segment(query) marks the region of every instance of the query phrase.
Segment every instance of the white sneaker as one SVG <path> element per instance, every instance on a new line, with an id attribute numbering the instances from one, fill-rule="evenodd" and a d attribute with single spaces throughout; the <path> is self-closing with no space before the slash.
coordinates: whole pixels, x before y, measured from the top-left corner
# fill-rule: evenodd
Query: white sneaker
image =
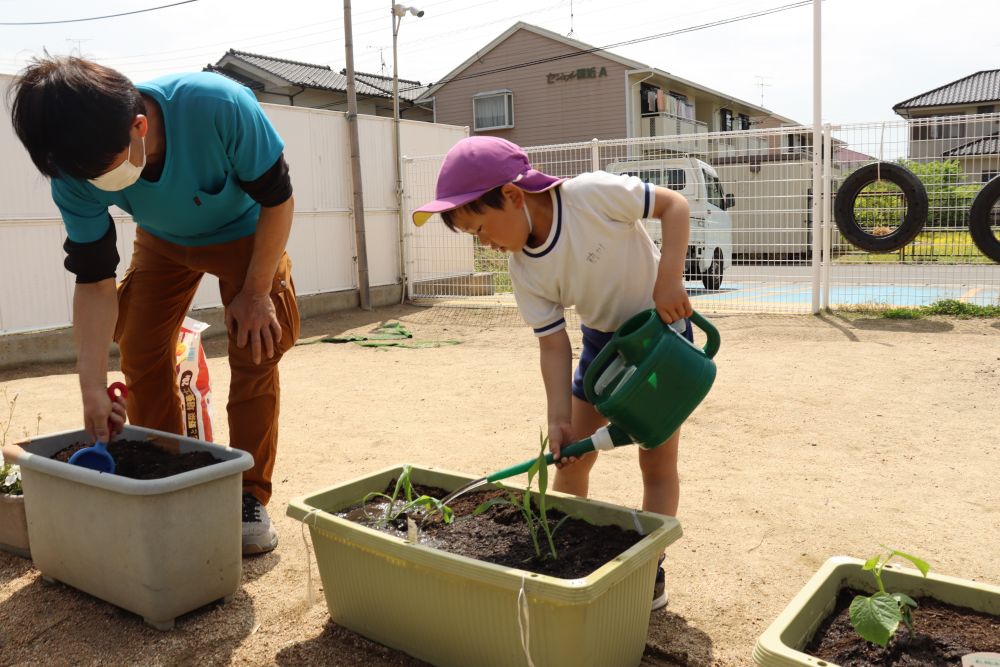
<path id="1" fill-rule="evenodd" d="M 274 550 L 278 543 L 278 536 L 273 527 L 266 509 L 253 495 L 247 493 L 243 495 L 242 518 L 242 555 L 260 554 Z"/>

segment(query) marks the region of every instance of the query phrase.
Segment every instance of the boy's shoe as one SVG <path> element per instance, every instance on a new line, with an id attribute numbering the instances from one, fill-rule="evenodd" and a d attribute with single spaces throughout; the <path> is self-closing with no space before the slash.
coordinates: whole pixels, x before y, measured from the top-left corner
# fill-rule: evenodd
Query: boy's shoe
<path id="1" fill-rule="evenodd" d="M 242 503 L 242 555 L 247 555 L 264 553 L 276 549 L 278 538 L 265 507 L 251 494 L 244 492 Z"/>
<path id="2" fill-rule="evenodd" d="M 654 583 L 652 606 L 653 611 L 660 609 L 666 606 L 668 602 L 668 595 L 665 586 L 665 571 L 662 566 L 665 556 L 661 555 L 659 558 Z"/>

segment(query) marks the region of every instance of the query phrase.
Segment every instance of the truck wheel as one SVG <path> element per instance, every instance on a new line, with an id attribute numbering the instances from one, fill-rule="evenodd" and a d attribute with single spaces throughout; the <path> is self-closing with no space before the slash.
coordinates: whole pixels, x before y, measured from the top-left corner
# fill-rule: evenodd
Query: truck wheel
<path id="1" fill-rule="evenodd" d="M 700 261 L 696 256 L 693 248 L 689 247 L 685 262 L 684 275 L 684 279 L 693 281 L 698 280 L 702 277 L 702 273 L 700 269 Z"/>
<path id="2" fill-rule="evenodd" d="M 969 228 L 973 241 L 982 253 L 994 261 L 1000 264 L 1000 240 L 992 229 L 993 225 L 1000 226 L 1000 210 L 994 210 L 1000 200 L 1000 175 L 989 181 L 977 195 L 971 206 Z"/>
<path id="3" fill-rule="evenodd" d="M 926 222 L 929 205 L 926 189 L 916 175 L 904 167 L 891 163 L 882 162 L 865 165 L 848 176 L 837 190 L 834 202 L 834 213 L 836 224 L 842 235 L 856 247 L 871 252 L 891 252 L 904 247 L 918 235 Z M 866 230 L 858 223 L 855 213 L 856 200 L 864 188 L 879 180 L 888 181 L 898 186 L 904 196 L 907 209 L 901 224 L 889 234 L 875 235 Z"/>
<path id="4" fill-rule="evenodd" d="M 713 256 L 712 262 L 710 266 L 706 271 L 702 277 L 703 286 L 708 290 L 718 290 L 722 284 L 724 269 L 724 260 L 720 253 L 717 249 Z"/>

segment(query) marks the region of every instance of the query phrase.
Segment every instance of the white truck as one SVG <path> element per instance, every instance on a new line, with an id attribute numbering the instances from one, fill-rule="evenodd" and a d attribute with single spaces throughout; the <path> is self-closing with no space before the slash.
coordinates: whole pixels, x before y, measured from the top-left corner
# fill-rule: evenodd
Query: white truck
<path id="1" fill-rule="evenodd" d="M 718 290 L 722 283 L 724 272 L 732 266 L 733 228 L 731 217 L 726 211 L 736 204 L 733 195 L 723 193 L 719 178 L 714 168 L 701 160 L 689 157 L 666 158 L 612 163 L 604 169 L 610 173 L 634 175 L 649 183 L 678 191 L 688 200 L 690 208 L 690 233 L 685 274 L 687 280 L 701 280 L 706 290 Z M 653 241 L 659 248 L 662 240 L 659 219 L 647 220 L 643 221 Z"/>

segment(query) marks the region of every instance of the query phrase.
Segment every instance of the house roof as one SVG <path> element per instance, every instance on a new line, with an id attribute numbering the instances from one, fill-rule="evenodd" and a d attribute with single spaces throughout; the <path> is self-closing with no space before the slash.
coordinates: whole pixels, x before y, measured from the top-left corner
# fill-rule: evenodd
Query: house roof
<path id="1" fill-rule="evenodd" d="M 1000 69 L 980 71 L 911 98 L 897 104 L 893 107 L 893 111 L 926 107 L 995 102 L 1000 100 Z"/>
<path id="2" fill-rule="evenodd" d="M 996 133 L 989 136 L 980 138 L 944 152 L 943 155 L 950 157 L 965 157 L 1000 154 L 1000 135 Z"/>
<path id="3" fill-rule="evenodd" d="M 621 64 L 632 69 L 648 69 L 648 66 L 637 61 L 625 58 L 590 45 L 524 22 L 517 22 L 488 44 L 443 77 L 440 82 L 431 85 L 421 97 L 428 99 L 440 88 L 506 40 L 517 31 L 522 29 L 561 43 L 576 49 L 595 53 L 600 56 Z"/>
<path id="4" fill-rule="evenodd" d="M 223 74 L 255 89 L 255 86 L 246 82 L 247 77 L 235 73 L 222 67 L 228 59 L 236 60 L 263 71 L 292 85 L 308 88 L 341 92 L 346 92 L 347 86 L 346 69 L 337 72 L 328 66 L 295 61 L 230 49 L 215 65 L 210 65 L 204 69 Z M 358 95 L 392 99 L 392 78 L 379 75 L 355 71 L 355 88 Z M 399 99 L 413 102 L 428 88 L 417 81 L 400 78 Z M 256 88 L 261 88 L 258 81 Z"/>

